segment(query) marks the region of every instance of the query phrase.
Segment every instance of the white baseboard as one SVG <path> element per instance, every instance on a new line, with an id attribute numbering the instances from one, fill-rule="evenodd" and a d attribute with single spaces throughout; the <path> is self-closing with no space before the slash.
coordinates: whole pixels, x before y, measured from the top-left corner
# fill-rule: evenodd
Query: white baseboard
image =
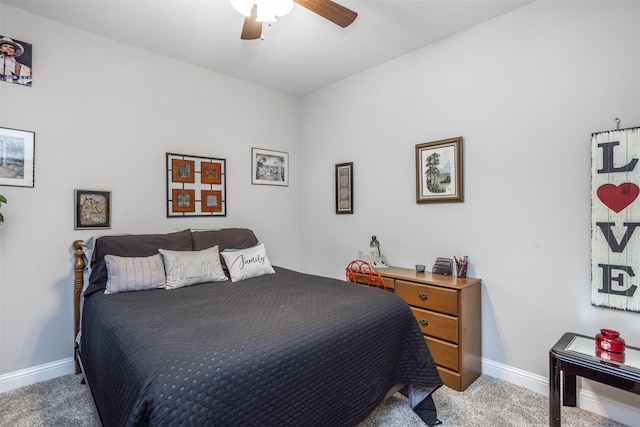
<path id="1" fill-rule="evenodd" d="M 640 427 L 640 408 L 628 405 L 594 393 L 590 390 L 579 388 L 577 398 L 577 404 L 580 408 L 606 417 L 631 427 Z M 548 378 L 482 358 L 482 373 L 489 376 L 496 378 L 521 386 L 538 393 L 548 396 L 549 388 Z"/>
<path id="2" fill-rule="evenodd" d="M 71 358 L 64 359 L 25 369 L 6 374 L 0 375 L 0 393 L 44 381 L 75 372 L 75 362 L 72 356 Z"/>

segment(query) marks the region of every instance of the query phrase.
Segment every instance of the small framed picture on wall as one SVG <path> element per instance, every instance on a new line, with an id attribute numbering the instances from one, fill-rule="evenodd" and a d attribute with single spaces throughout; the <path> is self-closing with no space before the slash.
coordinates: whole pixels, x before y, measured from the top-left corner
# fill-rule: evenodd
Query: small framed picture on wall
<path id="1" fill-rule="evenodd" d="M 289 182 L 289 153 L 257 148 L 252 148 L 252 184 L 272 185 L 281 186 L 288 186 Z"/>
<path id="2" fill-rule="evenodd" d="M 34 176 L 35 132 L 0 127 L 0 185 L 26 187 L 34 187 Z"/>
<path id="3" fill-rule="evenodd" d="M 0 35 L 0 81 L 3 81 L 29 87 L 32 85 L 32 44 L 4 35 Z"/>
<path id="4" fill-rule="evenodd" d="M 335 164 L 336 203 L 336 214 L 353 214 L 353 162 L 347 163 Z"/>
<path id="5" fill-rule="evenodd" d="M 416 203 L 447 202 L 463 202 L 463 168 L 462 137 L 447 139 L 415 145 L 416 167 Z"/>
<path id="6" fill-rule="evenodd" d="M 75 189 L 75 229 L 111 229 L 111 191 L 79 190 Z"/>

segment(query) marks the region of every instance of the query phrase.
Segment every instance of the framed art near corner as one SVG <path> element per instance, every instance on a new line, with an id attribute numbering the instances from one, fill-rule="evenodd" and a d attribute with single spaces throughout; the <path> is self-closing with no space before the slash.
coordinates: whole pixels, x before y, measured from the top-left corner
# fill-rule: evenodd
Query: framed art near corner
<path id="1" fill-rule="evenodd" d="M 0 81 L 3 81 L 30 87 L 32 84 L 32 44 L 12 38 L 4 35 L 0 35 Z"/>
<path id="2" fill-rule="evenodd" d="M 75 190 L 75 229 L 111 229 L 111 191 Z"/>
<path id="3" fill-rule="evenodd" d="M 289 158 L 288 153 L 257 148 L 252 148 L 252 184 L 274 185 L 281 186 L 288 186 L 289 180 Z"/>
<path id="4" fill-rule="evenodd" d="M 463 170 L 462 137 L 447 139 L 415 145 L 416 165 L 416 203 L 449 202 L 463 202 Z"/>
<path id="5" fill-rule="evenodd" d="M 353 214 L 353 162 L 336 164 L 335 169 L 336 195 L 336 214 Z"/>
<path id="6" fill-rule="evenodd" d="M 226 216 L 227 207 L 226 190 L 226 163 L 225 159 L 170 153 L 167 153 L 167 217 Z"/>
<path id="7" fill-rule="evenodd" d="M 33 132 L 0 127 L 0 185 L 27 187 L 34 187 L 34 165 L 35 133 Z"/>

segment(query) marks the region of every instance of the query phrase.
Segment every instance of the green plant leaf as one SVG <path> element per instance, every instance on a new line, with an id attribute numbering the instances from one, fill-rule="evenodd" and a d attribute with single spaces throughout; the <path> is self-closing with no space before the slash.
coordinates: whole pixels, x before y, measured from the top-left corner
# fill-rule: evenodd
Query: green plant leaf
<path id="1" fill-rule="evenodd" d="M 1 195 L 0 196 L 0 207 L 1 207 L 3 203 L 7 203 L 7 200 L 5 196 Z M 0 224 L 2 224 L 4 220 L 4 218 L 2 214 L 0 212 Z"/>

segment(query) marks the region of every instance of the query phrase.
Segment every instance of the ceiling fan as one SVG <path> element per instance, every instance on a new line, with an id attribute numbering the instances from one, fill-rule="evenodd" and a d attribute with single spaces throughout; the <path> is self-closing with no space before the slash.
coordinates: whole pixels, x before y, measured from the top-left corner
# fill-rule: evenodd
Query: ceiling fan
<path id="1" fill-rule="evenodd" d="M 357 13 L 331 0 L 231 0 L 233 7 L 245 16 L 244 24 L 242 30 L 241 39 L 246 40 L 262 39 L 262 27 L 263 23 L 268 23 L 275 22 L 277 16 L 283 16 L 290 12 L 293 7 L 294 2 L 338 25 L 344 28 L 351 24 L 357 18 Z"/>

